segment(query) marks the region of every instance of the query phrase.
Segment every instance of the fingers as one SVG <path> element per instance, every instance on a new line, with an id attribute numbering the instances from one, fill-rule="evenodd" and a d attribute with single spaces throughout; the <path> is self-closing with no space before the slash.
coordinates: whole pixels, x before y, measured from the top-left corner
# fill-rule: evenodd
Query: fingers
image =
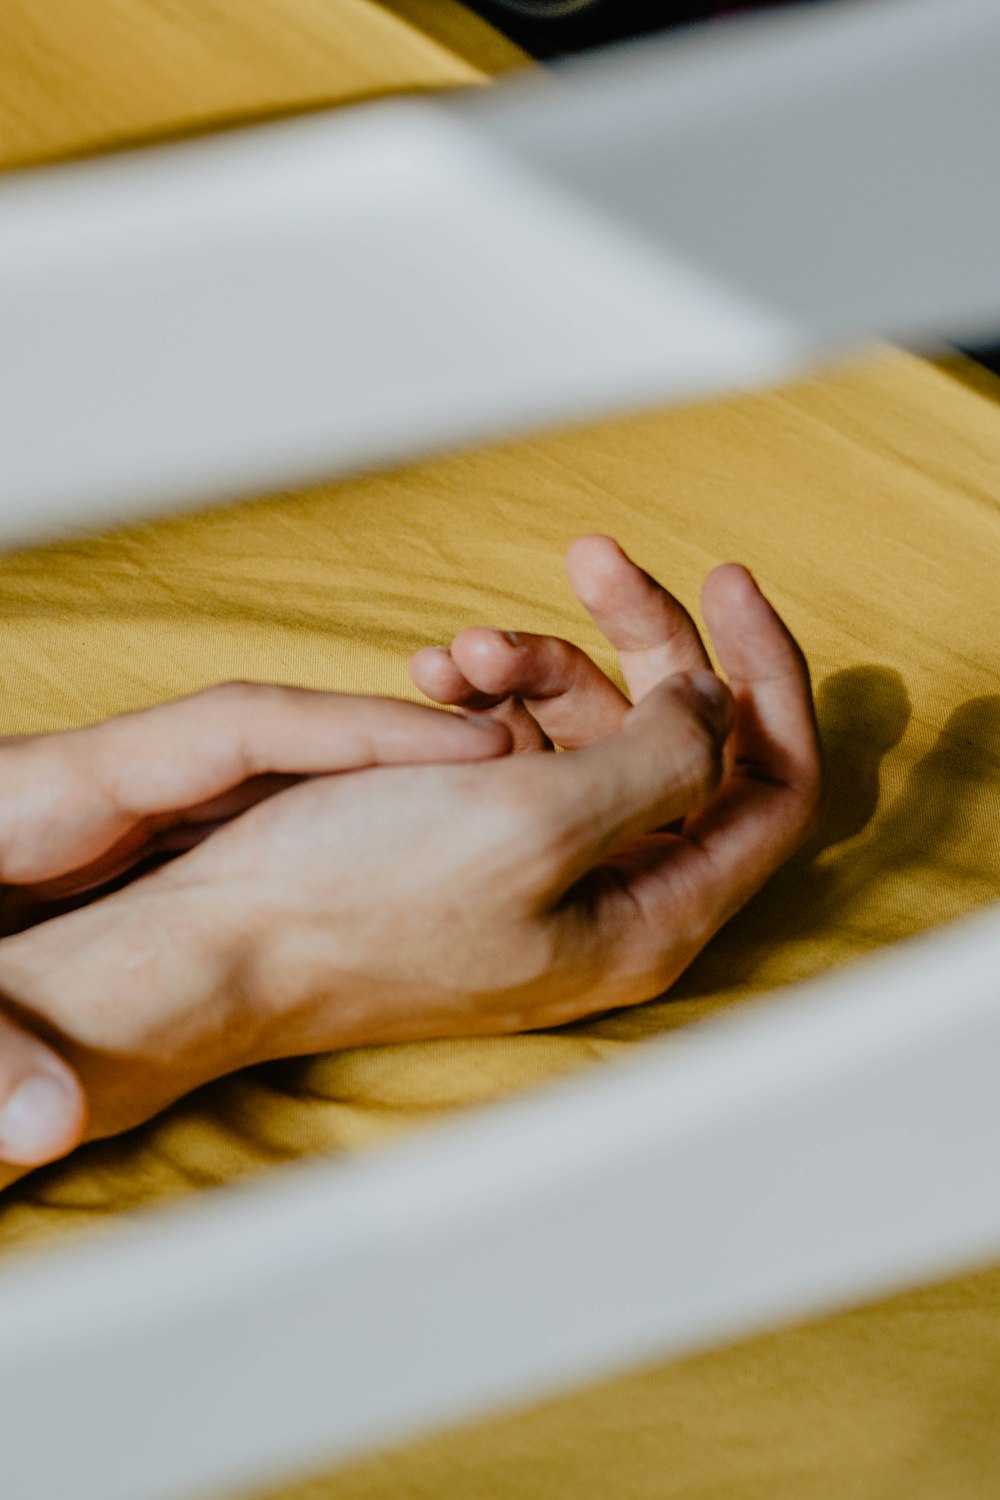
<path id="1" fill-rule="evenodd" d="M 722 665 L 729 677 L 734 706 L 733 732 L 727 751 L 732 767 L 716 797 L 685 820 L 684 839 L 666 852 L 658 870 L 647 869 L 642 878 L 642 897 L 654 926 L 672 912 L 676 921 L 679 892 L 684 894 L 686 916 L 711 933 L 737 911 L 798 848 L 810 831 L 818 811 L 821 775 L 820 752 L 807 665 L 800 647 L 745 568 L 729 563 L 711 574 L 703 591 L 703 611 Z"/>
<path id="2" fill-rule="evenodd" d="M 637 702 L 667 676 L 680 672 L 712 669 L 694 622 L 683 606 L 654 579 L 631 561 L 611 536 L 591 535 L 577 539 L 567 551 L 566 571 L 573 590 L 617 652 L 632 699 Z"/>
<path id="3" fill-rule="evenodd" d="M 80 1143 L 86 1123 L 86 1100 L 81 1086 L 72 1070 L 37 1038 L 0 1011 L 0 1161 L 15 1166 L 37 1166 L 60 1158 Z"/>
<path id="4" fill-rule="evenodd" d="M 323 774 L 384 764 L 482 760 L 508 751 L 510 734 L 502 725 L 463 718 L 394 699 L 347 696 L 265 685 L 229 684 L 142 712 L 123 716 L 80 731 L 19 741 L 2 749 L 4 793 L 0 807 L 0 881 L 12 884 L 40 882 L 92 863 L 122 842 L 135 842 L 137 824 L 211 802 L 254 776 Z"/>
<path id="5" fill-rule="evenodd" d="M 539 724 L 517 696 L 510 692 L 496 693 L 482 690 L 469 681 L 456 664 L 449 649 L 442 647 L 430 647 L 417 652 L 409 663 L 410 675 L 419 689 L 435 702 L 462 708 L 471 712 L 487 714 L 489 718 L 503 725 L 509 732 L 514 753 L 552 749 L 551 743 Z M 506 643 L 502 632 L 482 631 L 483 635 L 495 636 L 500 644 L 499 649 Z"/>
<path id="6" fill-rule="evenodd" d="M 420 649 L 409 661 L 410 676 L 423 693 L 438 704 L 455 706 L 474 712 L 480 712 L 494 707 L 507 694 L 481 690 L 466 677 L 456 664 L 449 648 L 436 646 Z M 502 632 L 487 632 L 500 637 Z"/>
<path id="7" fill-rule="evenodd" d="M 435 701 L 491 713 L 510 725 L 517 750 L 541 748 L 545 741 L 534 728 L 566 749 L 575 749 L 617 732 L 631 704 L 581 649 L 554 637 L 476 628 L 456 636 L 449 651 L 439 647 L 419 652 L 411 661 L 411 674 L 419 687 Z M 577 539 L 567 552 L 567 572 L 575 592 L 619 654 L 626 680 L 636 702 L 667 676 L 689 670 L 710 670 L 710 664 L 693 621 L 676 599 L 633 563 L 611 537 L 595 535 Z"/>
<path id="8" fill-rule="evenodd" d="M 744 568 L 729 564 L 710 575 L 703 592 L 703 610 L 722 664 L 730 678 L 732 730 L 725 754 L 726 778 L 713 797 L 691 796 L 682 834 L 660 833 L 634 839 L 661 811 L 633 819 L 623 832 L 634 835 L 631 843 L 621 840 L 603 861 L 580 869 L 580 880 L 544 913 L 557 924 L 561 943 L 583 952 L 589 941 L 599 982 L 592 1003 L 603 1007 L 648 999 L 669 987 L 715 933 L 799 847 L 817 813 L 820 779 L 820 757 L 806 660 L 792 635 Z M 689 743 L 687 774 L 678 774 L 673 785 L 697 784 L 699 749 Z M 643 786 L 655 793 L 655 779 L 645 780 L 635 771 L 633 809 L 643 808 Z M 670 688 L 670 681 L 635 711 L 636 717 Z M 618 740 L 626 742 L 631 721 Z"/>
<path id="9" fill-rule="evenodd" d="M 496 631 L 479 627 L 463 631 L 453 641 L 450 654 L 453 665 L 467 684 L 489 702 L 516 696 L 548 738 L 570 750 L 617 732 L 632 705 L 584 651 L 557 637 Z"/>
<path id="10" fill-rule="evenodd" d="M 732 721 L 732 702 L 726 686 L 712 673 L 697 672 L 672 676 L 648 693 L 642 704 L 631 710 L 619 734 L 567 756 L 540 760 L 531 766 L 538 780 L 531 790 L 537 802 L 542 831 L 554 849 L 548 894 L 557 900 L 586 872 L 639 835 L 674 822 L 709 800 L 721 777 L 723 747 Z"/>
<path id="11" fill-rule="evenodd" d="M 764 779 L 790 785 L 814 779 L 818 768 L 818 740 L 808 667 L 801 648 L 745 567 L 728 563 L 712 572 L 703 587 L 703 612 L 736 703 L 734 752 L 744 771 L 758 769 Z"/>
<path id="12" fill-rule="evenodd" d="M 703 611 L 734 697 L 733 770 L 718 804 L 708 807 L 688 832 L 700 841 L 740 889 L 749 876 L 759 885 L 803 840 L 817 812 L 821 777 L 821 758 L 808 667 L 800 647 L 746 569 L 729 563 L 709 576 L 703 591 Z"/>

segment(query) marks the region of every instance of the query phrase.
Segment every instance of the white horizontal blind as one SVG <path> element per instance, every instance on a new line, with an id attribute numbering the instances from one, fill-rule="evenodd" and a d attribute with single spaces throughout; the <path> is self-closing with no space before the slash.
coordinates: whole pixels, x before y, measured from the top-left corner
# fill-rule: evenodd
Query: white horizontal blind
<path id="1" fill-rule="evenodd" d="M 961 331 L 1000 315 L 1000 202 L 995 161 L 1000 128 L 1000 7 L 992 0 L 870 0 L 628 49 L 535 81 L 515 81 L 459 103 L 397 101 L 59 168 L 14 174 L 0 184 L 0 543 L 11 543 L 383 463 L 462 442 L 659 399 L 687 399 L 785 375 L 862 335 Z"/>
<path id="2" fill-rule="evenodd" d="M 640 1360 L 676 1355 L 977 1264 L 1000 1254 L 996 1161 L 1000 1142 L 1000 910 L 644 1049 L 624 1064 L 457 1122 L 402 1146 L 341 1164 L 298 1168 L 251 1188 L 227 1190 L 96 1243 L 6 1268 L 0 1278 L 0 1445 L 5 1491 L 20 1500 L 178 1500 L 272 1477 L 598 1376 Z"/>

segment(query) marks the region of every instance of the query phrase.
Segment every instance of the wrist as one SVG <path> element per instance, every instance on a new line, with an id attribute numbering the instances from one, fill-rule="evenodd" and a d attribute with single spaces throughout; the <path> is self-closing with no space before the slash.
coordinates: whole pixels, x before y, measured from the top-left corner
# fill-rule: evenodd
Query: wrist
<path id="1" fill-rule="evenodd" d="M 128 1128 L 202 1083 L 259 1059 L 261 1029 L 240 985 L 241 935 L 230 911 L 214 910 L 202 893 L 171 879 L 167 869 L 103 900 L 0 941 L 0 987 L 28 1026 L 33 1026 L 78 1073 L 89 1095 L 95 1136 Z"/>

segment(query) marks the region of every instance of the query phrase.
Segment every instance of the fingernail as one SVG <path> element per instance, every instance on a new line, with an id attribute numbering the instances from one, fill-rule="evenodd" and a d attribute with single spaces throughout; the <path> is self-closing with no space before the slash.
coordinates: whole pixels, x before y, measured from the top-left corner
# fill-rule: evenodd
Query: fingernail
<path id="1" fill-rule="evenodd" d="M 504 630 L 501 633 L 508 643 L 515 647 L 519 646 L 521 642 L 519 634 L 516 632 Z"/>
<path id="2" fill-rule="evenodd" d="M 732 711 L 732 698 L 728 689 L 718 676 L 708 671 L 694 671 L 687 674 L 687 679 L 694 692 L 720 730 L 726 730 L 730 726 Z"/>
<path id="3" fill-rule="evenodd" d="M 76 1112 L 76 1103 L 65 1086 L 50 1074 L 38 1073 L 28 1077 L 18 1085 L 0 1110 L 0 1158 L 12 1164 L 31 1165 L 47 1162 L 60 1152 L 70 1118 Z"/>
<path id="4" fill-rule="evenodd" d="M 462 717 L 463 721 L 467 724 L 480 729 L 495 727 L 496 721 L 487 714 L 465 713 Z"/>

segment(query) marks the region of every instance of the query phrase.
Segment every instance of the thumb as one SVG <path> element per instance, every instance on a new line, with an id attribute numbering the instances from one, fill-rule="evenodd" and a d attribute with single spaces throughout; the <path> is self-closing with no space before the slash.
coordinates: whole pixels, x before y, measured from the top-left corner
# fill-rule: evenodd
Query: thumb
<path id="1" fill-rule="evenodd" d="M 85 1094 L 75 1074 L 64 1061 L 33 1034 L 0 1011 L 0 1162 L 23 1167 L 39 1166 L 61 1157 L 80 1143 L 87 1117 Z"/>
<path id="2" fill-rule="evenodd" d="M 733 723 L 733 701 L 727 686 L 711 672 L 699 670 L 675 674 L 660 683 L 630 711 L 620 732 L 592 746 L 556 757 L 551 763 L 549 812 L 560 851 L 558 882 L 560 895 L 585 873 L 632 839 L 682 818 L 708 801 L 721 780 L 723 748 Z"/>

